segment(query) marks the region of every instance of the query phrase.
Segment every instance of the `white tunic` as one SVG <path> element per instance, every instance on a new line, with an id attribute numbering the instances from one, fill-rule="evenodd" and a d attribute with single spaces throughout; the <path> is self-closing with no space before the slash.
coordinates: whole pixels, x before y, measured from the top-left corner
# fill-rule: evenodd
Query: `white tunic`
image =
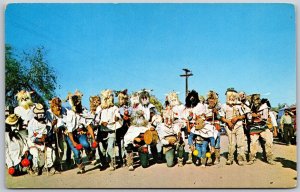
<path id="1" fill-rule="evenodd" d="M 238 116 L 244 115 L 246 113 L 242 110 L 242 106 L 240 105 L 236 105 L 230 106 L 226 104 L 223 104 L 219 113 L 220 115 L 220 116 L 224 117 L 229 120 L 230 120 L 235 117 Z M 236 121 L 235 127 L 238 127 L 243 125 L 243 121 L 238 121 L 237 123 Z"/>
<path id="2" fill-rule="evenodd" d="M 138 110 L 142 110 L 144 112 L 144 116 L 147 121 L 151 120 L 150 119 L 150 109 L 154 107 L 155 109 L 155 106 L 153 104 L 149 103 L 148 106 L 144 106 L 141 104 L 138 105 Z"/>
<path id="3" fill-rule="evenodd" d="M 8 132 L 5 132 L 5 150 L 6 156 L 5 154 L 6 159 L 6 163 L 7 167 L 10 167 L 18 165 L 21 161 L 21 157 L 25 154 L 26 151 L 28 151 L 28 147 L 27 140 L 24 138 L 23 137 L 19 140 L 18 141 L 15 137 L 11 140 L 10 140 Z"/>
<path id="4" fill-rule="evenodd" d="M 67 120 L 66 124 L 68 132 L 70 133 L 74 131 L 79 128 L 83 128 L 88 126 L 89 125 L 87 119 L 85 118 L 80 114 L 78 114 L 71 110 L 68 110 L 67 115 Z"/>
<path id="5" fill-rule="evenodd" d="M 172 127 L 168 127 L 163 123 L 162 123 L 157 126 L 156 130 L 159 136 L 160 140 L 163 145 L 168 145 L 169 143 L 170 142 L 166 140 L 165 137 L 173 135 L 177 135 L 178 132 L 174 129 L 174 125 L 170 126 Z"/>
<path id="6" fill-rule="evenodd" d="M 43 134 L 47 134 L 47 125 L 39 122 L 35 119 L 33 117 L 33 119 L 29 121 L 28 128 L 28 137 L 29 141 L 33 143 L 34 142 L 36 138 L 41 138 Z"/>
<path id="7" fill-rule="evenodd" d="M 115 106 L 105 109 L 102 109 L 100 115 L 100 124 L 102 124 L 104 122 L 108 123 L 107 128 L 111 130 L 113 130 L 118 129 L 122 127 L 123 121 L 121 117 L 119 112 L 119 108 Z M 120 119 L 117 121 L 115 121 L 115 117 L 117 117 Z"/>

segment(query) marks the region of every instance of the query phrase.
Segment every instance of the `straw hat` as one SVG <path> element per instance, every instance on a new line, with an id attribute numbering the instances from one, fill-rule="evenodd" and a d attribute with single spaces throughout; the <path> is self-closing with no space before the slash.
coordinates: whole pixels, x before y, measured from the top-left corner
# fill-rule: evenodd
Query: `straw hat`
<path id="1" fill-rule="evenodd" d="M 44 113 L 44 108 L 42 104 L 39 103 L 35 105 L 33 109 L 33 113 L 37 114 L 40 113 Z"/>
<path id="2" fill-rule="evenodd" d="M 17 123 L 19 119 L 19 116 L 15 114 L 11 114 L 6 118 L 5 122 L 6 124 L 13 125 Z"/>

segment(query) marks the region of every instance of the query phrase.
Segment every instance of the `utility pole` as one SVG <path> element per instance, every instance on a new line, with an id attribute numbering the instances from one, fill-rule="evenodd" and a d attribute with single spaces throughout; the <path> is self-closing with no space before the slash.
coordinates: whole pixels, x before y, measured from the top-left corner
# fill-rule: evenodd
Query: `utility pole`
<path id="1" fill-rule="evenodd" d="M 186 72 L 185 73 L 185 74 L 179 76 L 184 77 L 185 77 L 186 87 L 186 97 L 188 94 L 188 77 L 193 76 L 193 75 L 189 69 L 181 69 Z"/>

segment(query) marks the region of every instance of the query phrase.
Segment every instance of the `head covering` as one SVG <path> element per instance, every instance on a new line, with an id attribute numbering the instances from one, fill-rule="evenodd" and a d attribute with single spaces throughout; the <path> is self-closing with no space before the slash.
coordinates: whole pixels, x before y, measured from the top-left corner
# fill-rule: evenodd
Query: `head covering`
<path id="1" fill-rule="evenodd" d="M 19 118 L 19 116 L 15 114 L 11 114 L 6 118 L 5 123 L 10 125 L 14 125 L 18 122 Z"/>
<path id="2" fill-rule="evenodd" d="M 43 105 L 39 103 L 38 103 L 34 106 L 33 111 L 33 113 L 37 114 L 42 113 L 46 112 L 45 111 Z"/>

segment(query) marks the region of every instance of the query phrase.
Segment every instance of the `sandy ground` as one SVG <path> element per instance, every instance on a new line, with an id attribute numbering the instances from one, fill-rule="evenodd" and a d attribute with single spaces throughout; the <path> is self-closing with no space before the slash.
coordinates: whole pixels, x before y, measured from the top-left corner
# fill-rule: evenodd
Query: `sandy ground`
<path id="1" fill-rule="evenodd" d="M 258 160 L 252 165 L 239 166 L 235 162 L 232 166 L 225 165 L 227 150 L 227 146 L 228 140 L 226 134 L 221 137 L 221 151 L 222 155 L 220 164 L 206 167 L 197 167 L 193 164 L 186 165 L 183 167 L 177 167 L 177 165 L 169 169 L 165 164 L 155 164 L 145 169 L 139 166 L 135 170 L 130 172 L 126 167 L 117 169 L 114 171 L 105 170 L 101 171 L 93 165 L 86 165 L 86 174 L 80 175 L 76 174 L 77 169 L 73 169 L 65 171 L 60 174 L 56 174 L 52 176 L 47 176 L 45 172 L 39 176 L 35 176 L 25 175 L 16 177 L 12 177 L 6 173 L 6 187 L 9 188 L 292 188 L 297 186 L 297 147 L 294 145 L 287 146 L 275 141 L 274 144 L 274 154 L 276 165 L 269 165 L 263 161 L 261 151 L 258 154 Z"/>

